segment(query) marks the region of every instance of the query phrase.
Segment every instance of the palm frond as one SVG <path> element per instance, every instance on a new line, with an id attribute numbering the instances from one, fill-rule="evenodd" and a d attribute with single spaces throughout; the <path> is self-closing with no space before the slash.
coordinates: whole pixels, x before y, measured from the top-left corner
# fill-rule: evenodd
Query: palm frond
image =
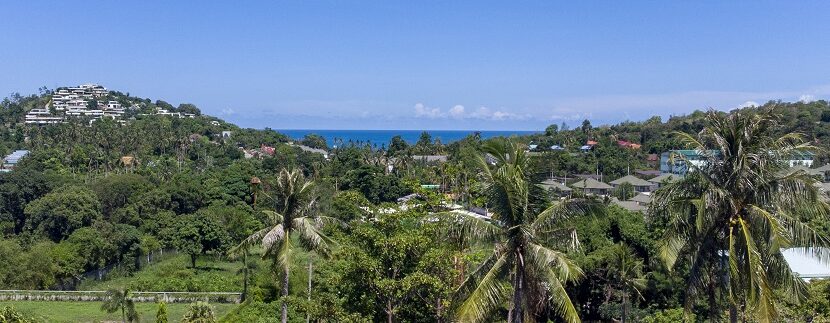
<path id="1" fill-rule="evenodd" d="M 493 262 L 490 268 L 477 284 L 475 288 L 459 307 L 457 311 L 458 319 L 463 322 L 481 322 L 488 321 L 488 315 L 505 301 L 510 286 L 504 280 L 508 272 L 507 259 L 509 254 L 502 254 L 498 259 Z"/>

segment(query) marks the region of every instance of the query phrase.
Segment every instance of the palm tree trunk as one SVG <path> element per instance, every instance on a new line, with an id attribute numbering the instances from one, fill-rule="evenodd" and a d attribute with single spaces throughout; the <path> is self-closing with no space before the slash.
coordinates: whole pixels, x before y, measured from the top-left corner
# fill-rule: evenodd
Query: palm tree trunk
<path id="1" fill-rule="evenodd" d="M 622 296 L 621 303 L 622 311 L 621 319 L 621 323 L 625 323 L 627 319 L 628 314 L 627 307 L 627 295 L 624 293 Z"/>
<path id="2" fill-rule="evenodd" d="M 737 304 L 731 301 L 729 311 L 730 323 L 737 323 L 738 321 L 738 311 Z"/>
<path id="3" fill-rule="evenodd" d="M 287 323 L 287 299 L 289 292 L 289 271 L 288 267 L 285 267 L 284 272 L 282 291 L 283 300 L 282 302 L 281 323 Z"/>
<path id="4" fill-rule="evenodd" d="M 248 252 L 246 249 L 243 255 L 243 291 L 241 297 L 241 301 L 243 302 L 246 300 L 248 291 L 248 259 L 247 261 L 248 256 Z"/>
<path id="5" fill-rule="evenodd" d="M 311 304 L 312 283 L 313 267 L 313 260 L 310 256 L 309 260 L 308 273 L 308 282 L 307 297 L 309 305 Z M 310 311 L 307 311 L 306 323 L 310 323 Z"/>
<path id="6" fill-rule="evenodd" d="M 126 319 L 124 305 L 122 305 L 121 308 L 122 319 L 122 323 L 126 323 Z"/>
<path id="7" fill-rule="evenodd" d="M 510 312 L 509 318 L 508 322 L 513 323 L 522 323 L 524 317 L 523 306 L 523 298 L 524 294 L 523 285 L 523 266 L 520 264 L 516 266 L 517 269 L 515 275 L 513 287 L 514 291 L 513 296 L 513 306 Z"/>

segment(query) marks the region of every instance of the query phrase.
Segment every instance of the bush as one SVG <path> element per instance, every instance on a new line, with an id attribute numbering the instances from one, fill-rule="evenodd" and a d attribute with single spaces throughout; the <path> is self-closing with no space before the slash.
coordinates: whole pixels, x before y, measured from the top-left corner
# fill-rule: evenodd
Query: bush
<path id="1" fill-rule="evenodd" d="M 691 312 L 688 317 L 684 315 L 684 310 L 681 308 L 676 308 L 674 309 L 669 309 L 658 311 L 651 315 L 645 317 L 641 322 L 644 323 L 665 323 L 688 322 L 695 322 L 695 315 Z"/>

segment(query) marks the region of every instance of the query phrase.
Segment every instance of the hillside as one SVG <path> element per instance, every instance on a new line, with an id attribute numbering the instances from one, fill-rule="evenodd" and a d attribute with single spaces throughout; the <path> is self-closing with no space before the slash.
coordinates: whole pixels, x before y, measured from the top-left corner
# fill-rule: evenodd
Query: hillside
<path id="1" fill-rule="evenodd" d="M 162 101 L 137 98 L 113 90 L 98 98 L 108 103 L 76 104 L 73 109 L 91 113 L 74 117 L 68 107 L 59 123 L 26 124 L 28 111 L 51 108 L 53 91 L 43 89 L 39 94 L 6 98 L 0 105 L 0 153 L 23 149 L 31 152 L 0 172 L 0 286 L 4 289 L 134 289 L 138 291 L 248 291 L 249 301 L 238 307 L 223 306 L 229 321 L 251 321 L 285 311 L 293 320 L 426 322 L 464 320 L 458 310 L 468 299 L 483 300 L 473 289 L 485 276 L 475 268 L 499 267 L 484 286 L 502 301 L 490 303 L 487 314 L 507 317 L 510 272 L 534 265 L 523 278 L 546 281 L 518 294 L 537 302 L 528 307 L 539 321 L 561 319 L 559 301 L 567 299 L 580 319 L 608 322 L 627 315 L 630 319 L 657 322 L 678 321 L 686 304 L 696 316 L 719 320 L 729 303 L 712 289 L 705 299 L 686 292 L 698 271 L 687 263 L 669 269 L 663 260 L 664 235 L 681 216 L 670 217 L 649 201 L 674 187 L 665 182 L 641 184 L 654 176 L 624 177 L 630 173 L 658 168 L 653 155 L 681 147 L 673 132 L 697 133 L 719 116 L 753 118 L 758 110 L 774 105 L 779 116 L 751 140 L 798 132 L 819 148 L 830 148 L 830 107 L 826 101 L 788 103 L 772 102 L 763 107 L 716 115 L 697 111 L 662 122 L 659 118 L 595 127 L 587 121 L 575 129 L 552 124 L 544 133 L 521 137 L 484 140 L 474 134 L 453 143 L 439 143 L 426 133 L 412 146 L 398 136 L 385 145 L 356 143 L 331 149 L 320 136 L 310 136 L 296 144 L 274 130 L 244 129 L 202 113 L 193 104 L 174 107 Z M 824 306 L 826 282 L 803 286 L 811 302 L 796 304 L 784 298 L 774 301 L 788 321 L 830 317 L 830 307 Z M 803 201 L 762 204 L 801 207 L 822 206 L 825 174 L 803 172 L 796 177 L 809 185 L 793 184 Z M 798 228 L 826 236 L 830 227 L 821 209 L 800 213 Z M 55 319 L 105 319 L 96 301 L 83 305 L 71 302 L 55 305 L 76 316 Z M 800 246 L 820 240 L 770 240 L 766 225 L 758 225 L 759 244 L 781 241 L 781 245 Z M 784 163 L 771 159 L 763 175 L 780 174 Z M 580 189 L 574 176 L 598 174 L 605 183 L 583 181 Z M 47 303 L 13 303 L 26 311 L 43 311 Z M 637 293 L 623 287 L 620 277 L 637 283 Z M 749 183 L 760 178 L 751 170 L 740 169 Z M 126 109 L 116 118 L 102 116 L 104 110 Z M 817 152 L 818 166 L 828 160 L 827 150 Z M 794 218 L 785 213 L 782 228 L 790 228 Z M 549 286 L 558 286 L 556 300 L 546 293 Z M 691 188 L 682 202 L 696 201 Z M 700 214 L 690 205 L 684 215 Z M 742 190 L 740 197 L 756 198 Z M 143 314 L 152 310 L 141 304 Z"/>

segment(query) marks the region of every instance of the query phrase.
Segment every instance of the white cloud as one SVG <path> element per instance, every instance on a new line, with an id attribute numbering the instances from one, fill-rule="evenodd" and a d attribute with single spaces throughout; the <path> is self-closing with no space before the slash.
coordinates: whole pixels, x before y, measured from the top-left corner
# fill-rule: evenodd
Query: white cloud
<path id="1" fill-rule="evenodd" d="M 736 108 L 757 107 L 758 106 L 760 106 L 760 104 L 754 101 L 747 101 L 737 106 Z"/>
<path id="2" fill-rule="evenodd" d="M 799 97 L 799 101 L 805 103 L 816 101 L 816 99 L 814 95 L 806 94 L 804 94 Z"/>
<path id="3" fill-rule="evenodd" d="M 454 118 L 461 118 L 464 116 L 465 110 L 464 106 L 460 105 L 456 105 L 449 110 L 449 115 L 453 117 Z"/>
<path id="4" fill-rule="evenodd" d="M 225 108 L 221 110 L 221 114 L 229 116 L 235 114 L 235 110 L 231 108 Z"/>
<path id="5" fill-rule="evenodd" d="M 444 115 L 439 108 L 433 108 L 427 107 L 422 103 L 418 103 L 414 106 L 416 117 L 437 118 L 444 116 Z"/>
<path id="6" fill-rule="evenodd" d="M 465 107 L 461 105 L 456 105 L 451 108 L 447 112 L 443 112 L 440 108 L 434 108 L 428 107 L 421 103 L 417 103 L 414 107 L 416 117 L 433 119 L 442 118 L 467 119 L 475 119 L 496 121 L 505 120 L 523 120 L 531 118 L 531 115 L 527 114 L 519 114 L 498 110 L 493 110 L 487 107 L 480 107 L 472 112 L 468 113 Z"/>

